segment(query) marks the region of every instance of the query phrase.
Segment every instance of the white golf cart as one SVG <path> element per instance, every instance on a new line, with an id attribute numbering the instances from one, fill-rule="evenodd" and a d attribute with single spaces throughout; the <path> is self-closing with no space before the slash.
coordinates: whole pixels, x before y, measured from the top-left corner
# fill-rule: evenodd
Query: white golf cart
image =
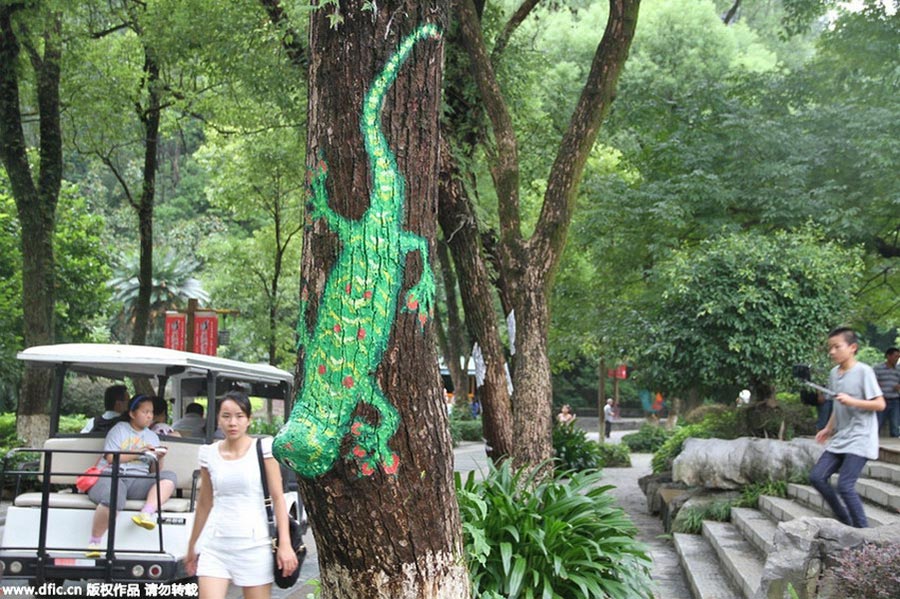
<path id="1" fill-rule="evenodd" d="M 209 443 L 215 430 L 215 398 L 237 385 L 249 388 L 249 395 L 283 399 L 289 414 L 293 374 L 268 365 L 248 363 L 155 347 L 101 344 L 62 344 L 29 348 L 16 356 L 32 365 L 55 369 L 55 380 L 51 408 L 50 437 L 42 449 L 21 449 L 41 455 L 36 471 L 6 470 L 5 462 L 0 482 L 23 476 L 36 477 L 41 491 L 18 493 L 8 509 L 0 547 L 0 577 L 23 579 L 36 586 L 48 581 L 91 579 L 107 582 L 170 582 L 184 578 L 183 561 L 194 520 L 199 473 L 198 450 L 203 443 Z M 155 383 L 159 397 L 175 397 L 173 411 L 176 418 L 182 414 L 185 405 L 196 397 L 205 397 L 211 409 L 206 410 L 206 438 L 161 437 L 168 449 L 162 467 L 177 474 L 177 492 L 163 504 L 155 531 L 132 525 L 131 518 L 142 508 L 143 501 L 128 500 L 122 512 L 110 511 L 112 521 L 100 558 L 86 558 L 87 541 L 96 504 L 75 488 L 75 477 L 94 464 L 103 450 L 103 434 L 60 434 L 58 430 L 65 375 L 72 372 L 121 380 L 125 377 L 144 377 Z M 302 523 L 306 518 L 295 486 L 285 476 L 285 497 L 289 511 Z"/>

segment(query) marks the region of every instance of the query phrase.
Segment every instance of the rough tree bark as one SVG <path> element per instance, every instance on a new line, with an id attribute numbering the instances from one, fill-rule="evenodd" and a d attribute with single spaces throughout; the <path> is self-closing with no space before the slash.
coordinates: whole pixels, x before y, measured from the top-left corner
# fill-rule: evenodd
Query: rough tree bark
<path id="1" fill-rule="evenodd" d="M 454 394 L 454 410 L 468 409 L 468 379 L 467 372 L 462 360 L 468 356 L 463 331 L 463 322 L 460 316 L 457 295 L 457 278 L 452 266 L 449 250 L 445 241 L 438 241 L 437 246 L 437 254 L 446 301 L 446 323 L 438 323 L 437 317 L 439 344 L 449 372 L 453 386 Z"/>
<path id="2" fill-rule="evenodd" d="M 138 216 L 140 246 L 139 267 L 139 290 L 135 308 L 135 316 L 132 343 L 136 345 L 145 345 L 150 322 L 151 298 L 153 283 L 153 224 L 161 110 L 160 67 L 152 51 L 145 45 L 144 77 L 142 83 L 147 95 L 146 106 L 137 103 L 136 108 L 144 133 L 144 159 L 141 195 L 137 203 L 131 202 Z M 134 26 L 140 34 L 139 26 L 135 18 Z"/>
<path id="3" fill-rule="evenodd" d="M 494 461 L 513 454 L 512 411 L 506 376 L 504 351 L 497 324 L 492 295 L 492 286 L 481 250 L 480 236 L 474 212 L 460 180 L 460 175 L 447 142 L 448 135 L 442 135 L 441 168 L 438 216 L 444 236 L 451 250 L 461 283 L 460 292 L 466 316 L 466 325 L 471 338 L 479 343 L 484 359 L 486 371 L 484 383 L 478 391 L 482 409 L 483 434 L 487 443 L 487 453 Z"/>
<path id="4" fill-rule="evenodd" d="M 549 316 L 548 295 L 565 242 L 586 160 L 613 99 L 617 82 L 628 54 L 637 22 L 639 0 L 610 0 L 606 30 L 594 56 L 590 72 L 552 166 L 540 216 L 532 236 L 526 240 L 522 232 L 519 197 L 519 167 L 517 139 L 483 36 L 477 8 L 472 0 L 461 0 L 459 4 L 460 33 L 492 132 L 492 142 L 487 151 L 490 172 L 498 198 L 500 229 L 499 249 L 503 280 L 514 308 L 518 325 L 516 336 L 516 366 L 513 373 L 514 399 L 514 459 L 534 464 L 551 456 L 552 391 L 547 343 Z"/>
<path id="5" fill-rule="evenodd" d="M 400 425 L 389 444 L 400 460 L 394 476 L 379 470 L 367 476 L 351 461 L 339 460 L 329 472 L 300 483 L 318 548 L 323 598 L 468 598 L 469 586 L 463 558 L 459 514 L 452 483 L 452 453 L 430 322 L 423 326 L 417 314 L 403 311 L 401 301 L 388 329 L 374 332 L 390 338 L 375 376 L 380 389 L 399 413 Z M 346 219 L 359 220 L 369 207 L 373 183 L 360 126 L 363 98 L 374 79 L 405 37 L 427 22 L 445 26 L 448 5 L 444 0 L 385 2 L 363 11 L 362 2 L 341 3 L 342 23 L 332 28 L 325 7 L 312 14 L 309 43 L 309 111 L 307 153 L 309 167 L 314 171 L 323 160 L 327 167 L 326 187 L 330 208 Z M 398 217 L 403 229 L 425 239 L 430 250 L 434 249 L 442 53 L 441 41 L 430 39 L 418 41 L 387 93 L 380 124 L 405 183 L 405 208 Z M 325 312 L 322 293 L 338 254 L 345 249 L 323 219 L 313 221 L 305 232 L 301 270 L 302 297 L 309 301 L 302 325 L 311 331 L 320 312 Z M 429 265 L 418 250 L 399 258 L 405 265 L 401 299 Z M 371 421 L 379 420 L 366 405 L 357 406 L 356 411 Z M 300 347 L 298 377 L 303 379 L 305 350 Z M 352 449 L 351 439 L 345 438 L 342 456 Z"/>
<path id="6" fill-rule="evenodd" d="M 45 15 L 45 27 L 40 39 L 23 44 L 19 37 L 27 34 L 16 25 L 16 12 L 26 9 L 25 3 L 15 4 L 5 3 L 0 6 L 0 158 L 9 178 L 22 230 L 24 339 L 26 347 L 52 343 L 54 339 L 55 269 L 53 242 L 56 209 L 62 180 L 62 145 L 59 96 L 61 44 L 61 20 L 58 14 Z M 52 372 L 45 369 L 25 368 L 17 412 L 17 435 L 32 445 L 41 445 L 49 434 L 49 417 L 46 412 L 51 386 Z M 37 177 L 33 177 L 27 154 L 28 149 L 21 116 L 23 107 L 20 95 L 20 51 L 25 47 L 30 64 L 35 74 L 37 108 L 39 116 L 39 161 Z"/>

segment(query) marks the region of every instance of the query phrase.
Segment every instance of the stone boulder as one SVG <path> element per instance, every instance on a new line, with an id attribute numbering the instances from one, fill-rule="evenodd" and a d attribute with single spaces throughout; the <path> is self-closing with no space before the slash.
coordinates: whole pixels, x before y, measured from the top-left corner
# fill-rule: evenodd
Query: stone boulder
<path id="1" fill-rule="evenodd" d="M 774 539 L 774 548 L 767 556 L 758 592 L 753 599 L 790 599 L 792 589 L 800 599 L 845 599 L 837 596 L 832 586 L 834 577 L 829 571 L 837 564 L 836 559 L 845 549 L 857 547 L 866 542 L 881 546 L 896 542 L 900 535 L 900 523 L 865 529 L 856 529 L 829 518 L 801 518 L 779 523 Z"/>
<path id="2" fill-rule="evenodd" d="M 786 480 L 807 473 L 817 461 L 823 450 L 821 446 L 810 439 L 795 439 L 791 441 L 744 437 L 733 440 L 687 438 L 682 450 L 673 462 L 673 480 L 692 486 L 700 486 L 710 489 L 738 489 L 751 483 L 772 480 Z"/>

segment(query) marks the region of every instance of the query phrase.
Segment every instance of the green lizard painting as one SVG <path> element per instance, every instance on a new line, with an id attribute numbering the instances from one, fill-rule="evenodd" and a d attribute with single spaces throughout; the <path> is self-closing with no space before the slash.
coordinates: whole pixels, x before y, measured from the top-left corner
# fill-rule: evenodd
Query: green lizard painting
<path id="1" fill-rule="evenodd" d="M 361 128 L 372 177 L 369 207 L 359 220 L 346 219 L 329 208 L 326 190 L 327 165 L 322 160 L 311 175 L 309 218 L 313 221 L 321 219 L 339 236 L 341 251 L 325 285 L 312 335 L 308 333 L 304 317 L 308 300 L 308 288 L 301 291 L 300 319 L 298 325 L 298 343 L 305 347 L 303 378 L 290 417 L 274 440 L 274 456 L 302 476 L 310 478 L 329 472 L 338 458 L 343 440 L 349 434 L 353 440 L 350 458 L 357 461 L 361 475 L 370 476 L 380 467 L 388 474 L 396 473 L 400 459 L 387 445 L 399 425 L 399 414 L 379 386 L 374 373 L 382 359 L 396 314 L 407 254 L 419 250 L 424 263 L 421 278 L 406 294 L 403 310 L 417 312 L 423 325 L 430 314 L 434 293 L 434 279 L 429 265 L 427 240 L 403 229 L 405 182 L 380 126 L 385 95 L 417 41 L 440 36 L 435 25 L 424 25 L 405 38 L 395 54 L 390 58 L 364 98 Z M 376 423 L 355 414 L 358 402 L 370 404 L 379 415 Z"/>

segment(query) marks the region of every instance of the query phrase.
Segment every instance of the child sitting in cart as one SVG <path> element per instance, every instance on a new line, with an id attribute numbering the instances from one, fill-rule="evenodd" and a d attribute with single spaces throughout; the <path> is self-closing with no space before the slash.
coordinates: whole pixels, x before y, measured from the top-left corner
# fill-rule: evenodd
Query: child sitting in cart
<path id="1" fill-rule="evenodd" d="M 159 437 L 149 428 L 154 419 L 153 397 L 138 395 L 132 399 L 129 405 L 128 420 L 116 424 L 105 437 L 104 451 L 132 451 L 141 453 L 120 455 L 120 474 L 137 475 L 147 475 L 159 468 L 166 450 L 160 446 Z M 116 508 L 117 513 L 124 508 L 126 499 L 146 499 L 140 513 L 132 518 L 135 524 L 149 530 L 155 529 L 156 523 L 155 515 L 158 510 L 156 484 L 154 478 L 140 478 L 122 477 L 117 480 L 118 490 Z M 99 477 L 88 493 L 89 498 L 97 505 L 93 520 L 87 557 L 101 557 L 101 540 L 109 525 L 109 508 L 112 484 L 112 477 Z M 163 504 L 172 494 L 176 485 L 176 477 L 173 472 L 164 470 L 160 472 L 159 499 Z M 107 452 L 101 458 L 98 465 L 105 474 L 111 472 L 113 455 Z"/>

